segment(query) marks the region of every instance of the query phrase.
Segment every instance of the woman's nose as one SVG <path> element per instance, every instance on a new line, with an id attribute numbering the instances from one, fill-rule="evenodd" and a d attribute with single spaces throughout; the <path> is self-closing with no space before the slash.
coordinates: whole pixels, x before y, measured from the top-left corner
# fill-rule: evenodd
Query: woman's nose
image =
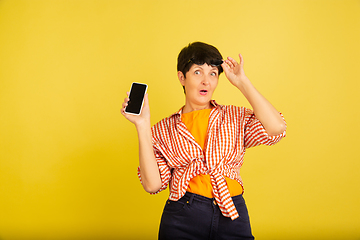
<path id="1" fill-rule="evenodd" d="M 204 85 L 208 85 L 209 84 L 209 80 L 208 77 L 205 76 L 202 81 L 203 86 Z"/>

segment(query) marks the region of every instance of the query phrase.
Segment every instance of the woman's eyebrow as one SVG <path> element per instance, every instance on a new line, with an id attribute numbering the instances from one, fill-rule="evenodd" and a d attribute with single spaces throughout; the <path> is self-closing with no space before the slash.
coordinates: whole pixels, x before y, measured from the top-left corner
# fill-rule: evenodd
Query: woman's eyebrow
<path id="1" fill-rule="evenodd" d="M 219 67 L 208 65 L 213 69 L 211 70 L 215 70 L 219 71 L 218 68 Z M 199 68 L 203 70 L 203 67 L 200 65 L 195 64 L 197 65 L 193 68 L 195 69 Z"/>

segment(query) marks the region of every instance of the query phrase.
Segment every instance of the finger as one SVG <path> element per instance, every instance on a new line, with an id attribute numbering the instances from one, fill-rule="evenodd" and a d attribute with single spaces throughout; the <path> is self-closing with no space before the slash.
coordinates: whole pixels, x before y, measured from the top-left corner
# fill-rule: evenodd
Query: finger
<path id="1" fill-rule="evenodd" d="M 149 106 L 148 93 L 146 93 L 144 97 L 144 106 L 148 107 Z"/>
<path id="2" fill-rule="evenodd" d="M 244 64 L 243 58 L 241 54 L 239 54 L 240 61 L 240 65 L 243 66 Z"/>
<path id="3" fill-rule="evenodd" d="M 224 61 L 229 68 L 232 68 L 233 66 L 233 65 L 230 60 L 227 59 Z"/>
<path id="4" fill-rule="evenodd" d="M 227 63 L 226 64 L 226 60 L 223 60 L 223 63 L 221 65 L 222 67 L 228 69 L 229 67 Z"/>
<path id="5" fill-rule="evenodd" d="M 128 103 L 130 100 L 129 96 L 130 92 L 126 92 L 127 96 L 128 97 L 124 98 L 124 103 Z"/>
<path id="6" fill-rule="evenodd" d="M 228 60 L 231 62 L 234 67 L 239 63 L 234 59 L 230 57 L 228 57 Z"/>
<path id="7" fill-rule="evenodd" d="M 228 62 L 227 64 L 225 59 L 221 65 L 225 73 L 228 73 L 230 69 L 229 64 L 228 66 Z"/>
<path id="8" fill-rule="evenodd" d="M 228 80 L 230 80 L 230 79 L 233 74 L 233 68 L 232 68 L 226 63 L 224 63 L 223 68 L 225 75 Z"/>
<path id="9" fill-rule="evenodd" d="M 121 110 L 121 113 L 124 117 L 126 113 L 125 114 L 125 110 L 124 106 Z"/>
<path id="10" fill-rule="evenodd" d="M 235 66 L 235 64 L 231 61 L 230 60 L 226 60 L 226 62 L 230 69 L 234 68 Z"/>
<path id="11" fill-rule="evenodd" d="M 234 67 L 234 66 L 231 61 L 227 60 L 224 61 L 226 65 L 226 67 L 230 69 Z"/>
<path id="12" fill-rule="evenodd" d="M 144 96 L 144 102 L 145 100 L 148 104 L 148 94 L 147 92 Z"/>

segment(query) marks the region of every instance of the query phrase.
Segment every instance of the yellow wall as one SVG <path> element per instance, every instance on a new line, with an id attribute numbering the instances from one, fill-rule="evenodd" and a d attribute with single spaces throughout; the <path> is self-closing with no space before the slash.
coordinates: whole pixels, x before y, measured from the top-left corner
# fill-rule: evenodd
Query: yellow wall
<path id="1" fill-rule="evenodd" d="M 209 0 L 163 1 L 13 0 L 0 0 L 0 239 L 156 239 L 159 220 L 168 191 L 152 197 L 144 192 L 136 176 L 137 160 L 137 141 L 135 128 L 120 115 L 120 106 L 132 81 L 148 83 L 153 124 L 179 109 L 184 102 L 184 96 L 176 75 L 176 60 L 178 52 L 189 42 L 200 40 L 217 46 L 224 56 L 236 56 L 240 51 L 244 57 L 246 73 L 253 83 L 285 116 L 288 124 L 288 136 L 273 147 L 259 147 L 248 150 L 242 172 L 245 185 L 245 194 L 256 239 L 360 239 L 360 233 L 360 157 L 359 150 L 360 2 L 355 0 L 322 1 L 300 0 L 215 1 Z M 214 98 L 221 104 L 249 105 L 236 89 L 222 75 Z"/>

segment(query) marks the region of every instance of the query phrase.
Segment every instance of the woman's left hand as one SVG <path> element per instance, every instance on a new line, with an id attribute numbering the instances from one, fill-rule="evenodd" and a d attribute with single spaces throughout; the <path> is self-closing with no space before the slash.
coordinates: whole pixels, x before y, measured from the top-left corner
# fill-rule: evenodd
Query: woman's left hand
<path id="1" fill-rule="evenodd" d="M 242 84 L 244 80 L 248 80 L 245 74 L 243 67 L 244 63 L 243 58 L 241 54 L 239 54 L 240 62 L 239 64 L 236 60 L 232 59 L 234 58 L 229 57 L 225 60 L 224 61 L 221 66 L 222 66 L 225 74 L 229 81 L 235 86 L 239 88 Z"/>
<path id="2" fill-rule="evenodd" d="M 279 113 L 271 104 L 266 98 L 262 96 L 252 84 L 245 74 L 243 68 L 244 62 L 241 54 L 239 54 L 240 59 L 240 63 L 236 62 L 233 58 L 229 57 L 223 62 L 221 66 L 222 66 L 226 76 L 233 85 L 237 87 L 249 102 L 252 107 L 254 112 L 256 116 L 260 121 L 269 135 L 270 136 L 274 136 L 284 132 L 286 128 L 286 124 L 285 122 Z"/>

